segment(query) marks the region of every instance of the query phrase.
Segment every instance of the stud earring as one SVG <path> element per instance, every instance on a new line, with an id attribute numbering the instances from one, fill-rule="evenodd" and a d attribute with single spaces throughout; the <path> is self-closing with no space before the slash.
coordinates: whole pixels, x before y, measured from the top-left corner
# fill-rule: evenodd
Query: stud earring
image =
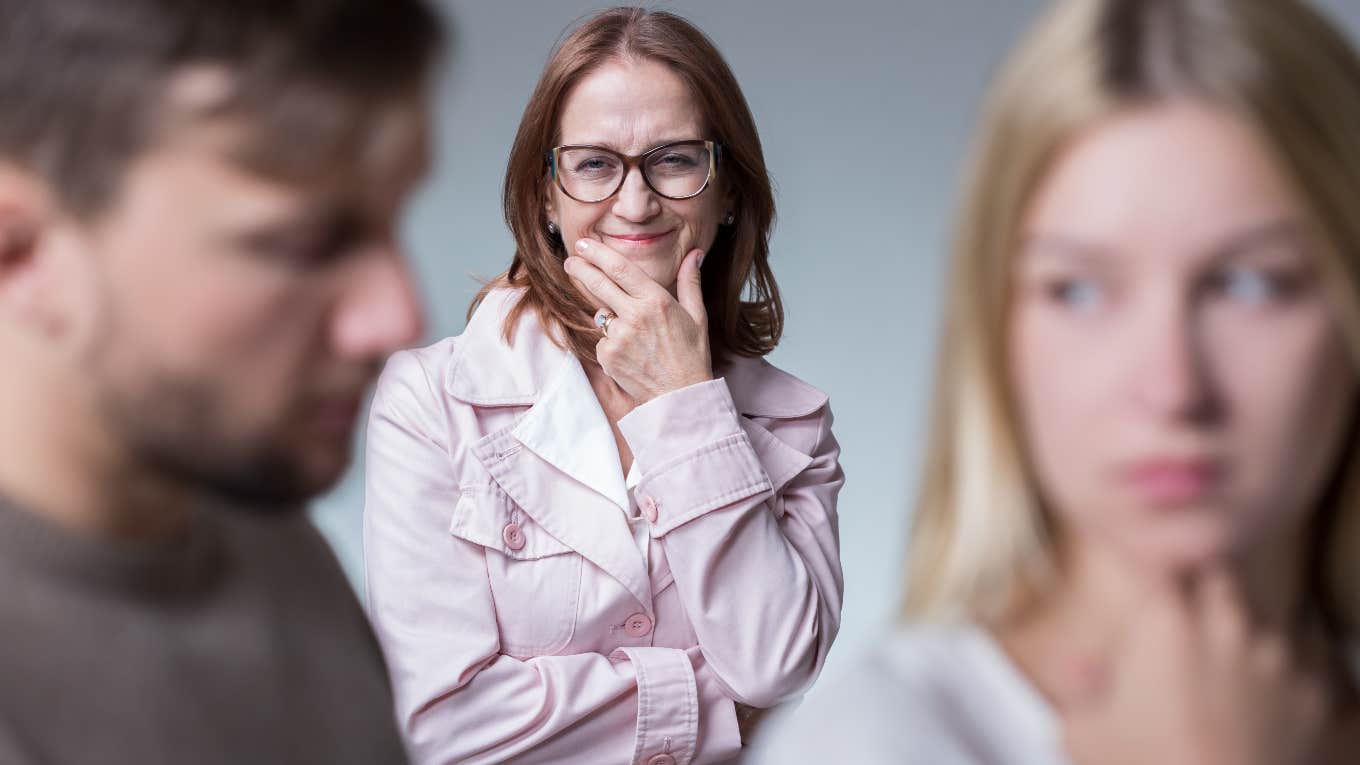
<path id="1" fill-rule="evenodd" d="M 547 231 L 550 236 L 558 236 L 558 228 L 556 224 L 552 221 L 548 221 L 546 225 Z"/>
<path id="2" fill-rule="evenodd" d="M 726 216 L 723 221 L 725 225 L 732 225 L 735 221 L 735 212 L 728 212 Z"/>

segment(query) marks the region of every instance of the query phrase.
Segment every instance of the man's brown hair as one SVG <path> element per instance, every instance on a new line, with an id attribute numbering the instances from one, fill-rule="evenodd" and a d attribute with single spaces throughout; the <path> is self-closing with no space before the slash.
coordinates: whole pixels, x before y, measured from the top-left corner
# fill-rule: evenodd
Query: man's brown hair
<path id="1" fill-rule="evenodd" d="M 114 197 L 127 163 L 152 144 L 165 120 L 166 94 L 175 75 L 199 65 L 226 73 L 229 88 L 212 106 L 212 116 L 238 117 L 250 130 L 241 158 L 254 169 L 283 178 L 319 174 L 337 162 L 349 161 L 382 105 L 419 89 L 442 44 L 440 19 L 424 0 L 0 0 L 0 160 L 11 162 L 49 182 L 63 205 L 79 215 L 93 215 Z"/>

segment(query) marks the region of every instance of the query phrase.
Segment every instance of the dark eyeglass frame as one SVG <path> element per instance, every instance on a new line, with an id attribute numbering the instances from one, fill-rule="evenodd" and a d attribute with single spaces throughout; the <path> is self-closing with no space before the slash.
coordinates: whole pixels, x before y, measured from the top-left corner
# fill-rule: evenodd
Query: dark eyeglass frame
<path id="1" fill-rule="evenodd" d="M 718 176 L 718 167 L 723 151 L 723 145 L 717 141 L 705 139 L 691 139 L 671 142 L 656 146 L 638 155 L 626 155 L 603 146 L 588 144 L 572 144 L 557 146 L 545 153 L 544 159 L 558 188 L 571 199 L 587 204 L 594 204 L 607 201 L 618 193 L 635 167 L 639 170 L 645 183 L 652 192 L 664 198 L 678 201 L 693 198 L 704 192 Z M 683 196 L 674 196 L 663 193 L 654 186 L 645 169 L 645 161 L 653 154 L 678 146 L 689 146 L 704 145 L 709 154 L 709 165 L 708 176 L 703 185 L 694 193 Z M 589 149 L 612 155 L 620 160 L 625 168 L 615 188 L 608 194 L 596 200 L 580 199 L 567 190 L 559 172 L 559 159 L 561 152 L 575 149 Z"/>

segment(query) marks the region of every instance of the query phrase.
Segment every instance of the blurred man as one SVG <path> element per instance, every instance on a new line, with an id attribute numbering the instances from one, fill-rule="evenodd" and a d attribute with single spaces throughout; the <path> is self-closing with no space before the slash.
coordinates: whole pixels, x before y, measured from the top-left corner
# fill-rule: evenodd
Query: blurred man
<path id="1" fill-rule="evenodd" d="M 403 760 L 382 662 L 363 616 L 328 549 L 299 511 L 305 500 L 331 485 L 345 469 L 363 394 L 385 355 L 420 335 L 419 305 L 396 241 L 399 210 L 425 168 L 426 86 L 441 44 L 438 20 L 423 0 L 0 0 L 0 763 L 385 763 Z"/>

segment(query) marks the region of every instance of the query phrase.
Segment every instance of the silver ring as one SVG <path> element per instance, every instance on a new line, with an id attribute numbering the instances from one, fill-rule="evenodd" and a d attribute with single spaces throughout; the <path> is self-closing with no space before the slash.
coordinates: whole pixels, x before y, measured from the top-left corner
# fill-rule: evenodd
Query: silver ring
<path id="1" fill-rule="evenodd" d="M 605 337 L 608 337 L 608 330 L 609 324 L 618 317 L 613 312 L 602 309 L 595 315 L 595 323 Z"/>

